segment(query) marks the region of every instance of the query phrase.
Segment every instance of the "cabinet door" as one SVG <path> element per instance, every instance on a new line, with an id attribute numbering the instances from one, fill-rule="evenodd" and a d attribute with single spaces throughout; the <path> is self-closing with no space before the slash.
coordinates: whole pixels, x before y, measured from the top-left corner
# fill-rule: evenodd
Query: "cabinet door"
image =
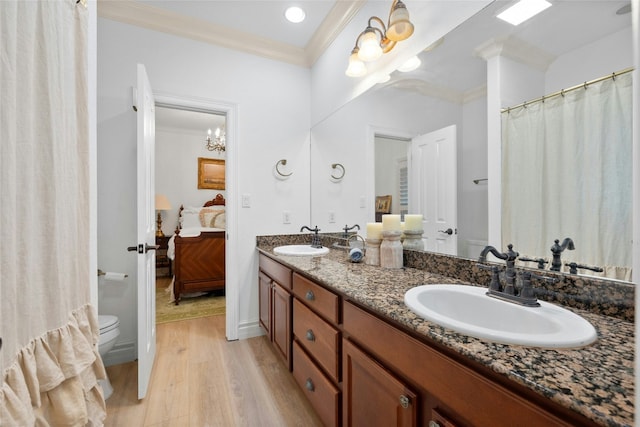
<path id="1" fill-rule="evenodd" d="M 348 340 L 344 338 L 343 343 L 343 410 L 344 426 L 405 426 L 417 426 L 417 413 L 416 394 L 389 372 L 363 352 Z"/>
<path id="2" fill-rule="evenodd" d="M 271 311 L 271 306 L 272 282 L 270 278 L 261 272 L 259 272 L 259 320 L 260 324 L 264 329 L 269 340 L 272 340 Z"/>
<path id="3" fill-rule="evenodd" d="M 291 371 L 291 348 L 292 334 L 291 330 L 292 302 L 292 298 L 291 294 L 277 283 L 273 281 L 272 306 L 272 340 L 276 348 L 286 362 L 287 366 Z"/>

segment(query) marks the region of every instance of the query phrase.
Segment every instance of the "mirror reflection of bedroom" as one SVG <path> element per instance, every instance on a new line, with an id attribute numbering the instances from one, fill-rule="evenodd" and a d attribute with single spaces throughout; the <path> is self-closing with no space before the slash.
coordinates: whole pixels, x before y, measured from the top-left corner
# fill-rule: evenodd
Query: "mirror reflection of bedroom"
<path id="1" fill-rule="evenodd" d="M 155 182 L 157 228 L 156 243 L 159 247 L 156 256 L 156 324 L 201 317 L 225 314 L 225 232 L 226 224 L 225 197 L 225 115 L 158 105 L 156 109 Z"/>

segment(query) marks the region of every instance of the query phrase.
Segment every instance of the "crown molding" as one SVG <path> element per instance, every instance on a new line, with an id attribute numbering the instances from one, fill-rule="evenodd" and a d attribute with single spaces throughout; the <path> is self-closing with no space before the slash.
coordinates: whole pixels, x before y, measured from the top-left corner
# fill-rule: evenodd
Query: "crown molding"
<path id="1" fill-rule="evenodd" d="M 344 29 L 366 3 L 368 0 L 351 0 L 347 1 L 336 1 L 334 5 L 314 34 L 308 43 L 305 48 L 307 66 L 311 67 L 322 54 Z"/>
<path id="2" fill-rule="evenodd" d="M 304 67 L 311 67 L 316 60 L 333 41 L 363 6 L 367 0 L 337 1 L 327 16 L 304 49 L 291 45 L 257 36 L 219 25 L 215 25 L 200 19 L 180 15 L 169 11 L 132 0 L 109 1 L 99 0 L 97 4 L 97 12 L 99 17 L 199 41 Z"/>
<path id="3" fill-rule="evenodd" d="M 512 37 L 493 38 L 478 46 L 474 51 L 474 55 L 487 60 L 496 56 L 503 56 L 545 72 L 549 66 L 557 57 L 549 53 L 518 38 L 511 36 Z"/>

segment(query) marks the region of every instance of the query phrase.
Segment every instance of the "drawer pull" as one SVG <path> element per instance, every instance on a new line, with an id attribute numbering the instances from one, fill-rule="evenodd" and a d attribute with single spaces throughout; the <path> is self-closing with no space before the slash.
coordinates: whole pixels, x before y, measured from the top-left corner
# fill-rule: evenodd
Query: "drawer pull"
<path id="1" fill-rule="evenodd" d="M 310 301 L 311 301 L 315 300 L 315 296 L 313 292 L 310 290 L 306 293 L 305 298 Z"/>
<path id="2" fill-rule="evenodd" d="M 440 424 L 437 422 L 433 420 L 432 419 L 429 423 L 429 427 L 440 427 Z"/>
<path id="3" fill-rule="evenodd" d="M 309 377 L 306 381 L 305 386 L 307 390 L 313 392 L 315 391 L 315 387 L 312 380 Z"/>
<path id="4" fill-rule="evenodd" d="M 310 328 L 306 333 L 306 339 L 309 341 L 315 341 L 315 336 L 312 330 Z"/>
<path id="5" fill-rule="evenodd" d="M 401 406 L 406 409 L 407 408 L 408 408 L 410 403 L 410 399 L 406 396 L 405 395 L 401 395 L 399 399 Z"/>

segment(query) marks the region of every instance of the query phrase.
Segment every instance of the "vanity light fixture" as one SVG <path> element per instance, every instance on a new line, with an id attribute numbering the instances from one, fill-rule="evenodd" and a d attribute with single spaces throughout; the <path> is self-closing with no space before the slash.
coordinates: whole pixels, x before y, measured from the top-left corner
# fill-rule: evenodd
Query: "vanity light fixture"
<path id="1" fill-rule="evenodd" d="M 521 0 L 505 10 L 496 17 L 507 22 L 515 26 L 529 19 L 551 6 L 551 3 L 545 0 Z"/>
<path id="2" fill-rule="evenodd" d="M 398 41 L 407 40 L 413 33 L 414 27 L 409 18 L 409 14 L 404 3 L 400 0 L 393 0 L 388 18 L 387 25 L 377 16 L 373 16 L 369 18 L 367 26 L 358 36 L 350 56 L 346 75 L 352 77 L 359 77 L 366 74 L 366 67 L 364 63 L 374 61 L 381 57 L 383 54 L 392 50 Z"/>
<path id="3" fill-rule="evenodd" d="M 226 151 L 226 133 L 223 125 L 222 130 L 219 126 L 215 131 L 214 138 L 212 138 L 212 133 L 211 129 L 208 129 L 207 136 L 205 140 L 206 142 L 206 148 L 210 151 L 217 151 L 220 153 Z"/>

